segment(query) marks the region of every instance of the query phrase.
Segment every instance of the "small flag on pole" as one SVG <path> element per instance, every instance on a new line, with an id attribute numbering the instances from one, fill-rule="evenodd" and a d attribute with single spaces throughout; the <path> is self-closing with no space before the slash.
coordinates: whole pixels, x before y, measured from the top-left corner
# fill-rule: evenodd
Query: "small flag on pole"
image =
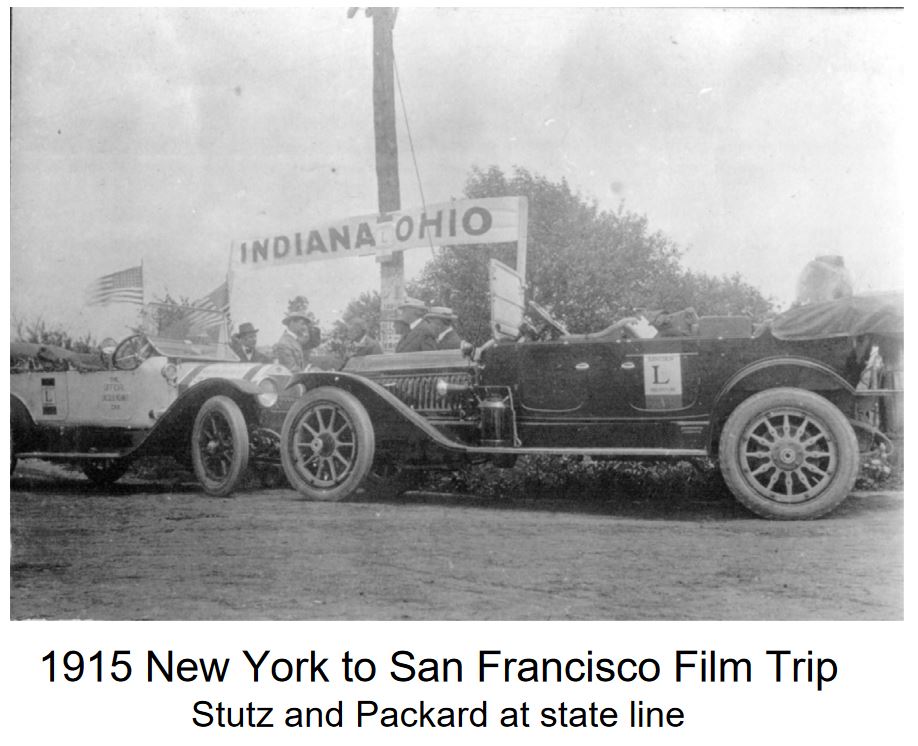
<path id="1" fill-rule="evenodd" d="M 224 281 L 221 285 L 206 295 L 194 302 L 192 308 L 186 317 L 190 324 L 192 331 L 201 331 L 217 327 L 226 323 L 230 308 L 228 283 Z"/>
<path id="2" fill-rule="evenodd" d="M 142 264 L 125 270 L 100 277 L 88 286 L 86 292 L 86 304 L 107 306 L 111 303 L 124 303 L 143 304 L 143 274 Z"/>

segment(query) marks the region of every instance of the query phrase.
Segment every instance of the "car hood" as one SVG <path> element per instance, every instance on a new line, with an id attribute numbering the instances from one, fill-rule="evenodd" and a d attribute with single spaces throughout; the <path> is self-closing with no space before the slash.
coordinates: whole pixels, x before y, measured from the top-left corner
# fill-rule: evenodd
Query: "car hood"
<path id="1" fill-rule="evenodd" d="M 364 374 L 384 371 L 389 372 L 415 372 L 431 370 L 465 368 L 470 367 L 471 362 L 459 349 L 404 353 L 398 353 L 350 357 L 342 370 L 358 374 Z"/>
<path id="2" fill-rule="evenodd" d="M 184 389 L 206 380 L 215 378 L 224 379 L 249 381 L 256 384 L 265 378 L 275 378 L 281 384 L 291 377 L 291 373 L 286 367 L 276 364 L 251 363 L 241 362 L 227 363 L 223 362 L 207 363 L 184 361 L 178 366 L 177 379 L 179 389 Z"/>

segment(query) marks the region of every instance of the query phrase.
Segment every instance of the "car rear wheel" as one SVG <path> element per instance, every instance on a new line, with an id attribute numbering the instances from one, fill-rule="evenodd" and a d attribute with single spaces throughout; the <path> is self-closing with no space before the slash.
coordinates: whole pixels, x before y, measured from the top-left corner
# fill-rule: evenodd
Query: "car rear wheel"
<path id="1" fill-rule="evenodd" d="M 349 393 L 332 387 L 324 387 L 310 391 L 290 409 L 285 419 L 281 435 L 281 460 L 289 483 L 309 500 L 334 501 L 345 499 L 355 492 L 370 472 L 375 450 L 375 436 L 372 423 L 366 410 L 356 397 Z"/>
<path id="2" fill-rule="evenodd" d="M 127 459 L 98 459 L 82 462 L 80 466 L 84 474 L 94 485 L 102 487 L 113 484 L 125 474 L 130 465 Z"/>
<path id="3" fill-rule="evenodd" d="M 247 466 L 249 454 L 249 438 L 245 419 L 239 407 L 230 397 L 216 396 L 205 401 L 196 416 L 192 433 L 191 452 L 195 474 L 207 493 L 218 496 L 227 496 L 236 488 Z"/>
<path id="4" fill-rule="evenodd" d="M 729 488 L 741 503 L 760 516 L 775 519 L 811 519 L 829 512 L 845 499 L 853 487 L 859 468 L 858 445 L 854 430 L 843 413 L 825 398 L 809 391 L 791 388 L 780 388 L 763 391 L 742 402 L 729 417 L 721 434 L 719 456 L 721 470 Z"/>

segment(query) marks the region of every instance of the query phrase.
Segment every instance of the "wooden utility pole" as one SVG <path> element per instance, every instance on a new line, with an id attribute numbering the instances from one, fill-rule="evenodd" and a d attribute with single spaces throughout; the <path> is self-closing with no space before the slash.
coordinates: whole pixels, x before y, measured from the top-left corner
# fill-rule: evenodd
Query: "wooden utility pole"
<path id="1" fill-rule="evenodd" d="M 401 209 L 398 161 L 398 152 L 396 124 L 393 37 L 393 31 L 396 19 L 397 8 L 372 8 L 367 10 L 373 20 L 373 84 L 374 118 L 379 212 L 384 215 Z"/>
<path id="2" fill-rule="evenodd" d="M 391 221 L 391 213 L 401 210 L 395 108 L 393 34 L 398 8 L 367 8 L 364 13 L 373 20 L 373 91 L 375 143 L 379 222 Z M 380 342 L 386 352 L 394 351 L 397 340 L 392 320 L 397 307 L 404 297 L 404 260 L 402 250 L 376 256 L 380 266 L 381 319 Z M 350 8 L 347 17 L 353 17 L 358 9 Z"/>

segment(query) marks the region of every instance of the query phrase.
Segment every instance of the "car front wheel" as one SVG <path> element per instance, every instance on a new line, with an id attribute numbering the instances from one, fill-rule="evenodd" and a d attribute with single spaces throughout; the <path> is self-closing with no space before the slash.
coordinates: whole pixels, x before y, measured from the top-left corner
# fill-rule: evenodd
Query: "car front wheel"
<path id="1" fill-rule="evenodd" d="M 236 488 L 247 466 L 249 454 L 249 437 L 245 419 L 239 407 L 231 398 L 224 396 L 215 396 L 204 402 L 196 416 L 192 433 L 191 454 L 195 474 L 207 493 L 218 496 L 227 496 Z"/>
<path id="2" fill-rule="evenodd" d="M 761 392 L 742 402 L 726 421 L 720 439 L 719 457 L 721 470 L 729 488 L 741 503 L 760 516 L 775 519 L 811 519 L 831 511 L 847 497 L 853 487 L 859 468 L 858 444 L 853 428 L 843 413 L 825 398 L 809 391 L 791 388 L 778 388 Z"/>
<path id="3" fill-rule="evenodd" d="M 322 387 L 309 392 L 292 407 L 285 418 L 281 435 L 281 460 L 286 475 L 291 485 L 308 499 L 320 501 L 335 501 L 344 499 L 356 492 L 370 471 L 373 461 L 375 446 L 375 435 L 371 420 L 363 405 L 351 393 L 330 387 Z"/>

